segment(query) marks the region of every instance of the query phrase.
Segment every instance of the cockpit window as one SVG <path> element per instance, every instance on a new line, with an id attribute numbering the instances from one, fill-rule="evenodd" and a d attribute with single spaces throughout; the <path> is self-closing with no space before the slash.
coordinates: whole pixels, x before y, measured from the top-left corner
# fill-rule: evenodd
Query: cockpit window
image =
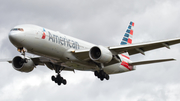
<path id="1" fill-rule="evenodd" d="M 22 28 L 15 28 L 11 29 L 11 31 L 24 31 L 24 29 Z"/>

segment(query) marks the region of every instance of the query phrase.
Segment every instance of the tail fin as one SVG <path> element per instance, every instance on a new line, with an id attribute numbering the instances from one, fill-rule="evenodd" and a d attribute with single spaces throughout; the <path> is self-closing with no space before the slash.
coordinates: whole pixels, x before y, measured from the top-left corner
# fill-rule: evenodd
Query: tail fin
<path id="1" fill-rule="evenodd" d="M 129 25 L 127 31 L 126 29 L 126 33 L 125 33 L 123 38 L 120 44 L 121 45 L 131 44 L 132 42 L 133 30 L 134 26 L 134 22 L 131 21 Z"/>
<path id="2" fill-rule="evenodd" d="M 127 31 L 126 29 L 126 33 L 125 33 L 123 38 L 120 44 L 121 45 L 131 44 L 132 42 L 133 30 L 134 26 L 134 22 L 131 21 L 129 25 Z M 126 53 L 122 53 L 121 56 L 126 57 L 124 58 L 130 59 L 129 56 L 128 52 L 124 52 Z"/>

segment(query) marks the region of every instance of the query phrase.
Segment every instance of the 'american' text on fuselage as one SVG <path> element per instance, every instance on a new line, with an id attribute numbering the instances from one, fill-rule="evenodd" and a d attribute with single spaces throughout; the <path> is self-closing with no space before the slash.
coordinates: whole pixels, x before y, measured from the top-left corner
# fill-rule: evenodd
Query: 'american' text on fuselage
<path id="1" fill-rule="evenodd" d="M 48 31 L 49 35 L 49 41 L 53 41 L 52 42 L 60 44 L 70 48 L 77 49 L 79 49 L 79 43 L 75 41 L 68 39 L 65 37 L 63 37 L 52 34 Z"/>

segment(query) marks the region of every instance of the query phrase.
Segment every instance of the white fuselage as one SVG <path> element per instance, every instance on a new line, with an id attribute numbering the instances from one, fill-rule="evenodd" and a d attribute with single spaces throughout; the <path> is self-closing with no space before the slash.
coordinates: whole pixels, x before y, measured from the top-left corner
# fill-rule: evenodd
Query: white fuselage
<path id="1" fill-rule="evenodd" d="M 74 50 L 89 49 L 94 46 L 96 46 L 96 45 L 89 43 L 85 41 L 79 40 L 79 39 L 68 36 L 59 32 L 54 31 L 41 27 L 34 25 L 20 25 L 13 28 L 23 28 L 23 31 L 16 31 L 12 30 L 9 34 L 9 38 L 13 45 L 18 48 L 23 47 L 30 53 L 49 58 L 52 60 L 57 61 L 57 63 L 61 63 L 61 65 L 65 66 L 72 69 L 81 70 L 94 71 L 99 69 L 99 67 L 95 64 L 91 62 L 81 61 L 74 56 L 74 55 L 70 52 Z M 130 68 L 123 65 L 122 66 L 122 62 L 129 63 L 130 61 L 128 58 L 120 54 L 118 56 L 120 57 L 121 61 L 118 63 L 117 63 L 110 65 L 104 67 L 103 69 L 106 73 L 111 74 L 119 73 L 128 71 L 133 70 L 134 70 L 134 67 L 130 67 Z"/>

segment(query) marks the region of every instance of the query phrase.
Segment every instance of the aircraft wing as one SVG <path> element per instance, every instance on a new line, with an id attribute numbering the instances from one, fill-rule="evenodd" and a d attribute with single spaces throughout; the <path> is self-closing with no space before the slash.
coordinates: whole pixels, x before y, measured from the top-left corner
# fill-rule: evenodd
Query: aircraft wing
<path id="1" fill-rule="evenodd" d="M 12 63 L 12 58 L 7 58 L 9 59 L 0 59 L 0 62 L 7 62 Z"/>
<path id="2" fill-rule="evenodd" d="M 180 43 L 180 38 L 174 38 L 176 39 L 172 39 L 160 41 L 150 42 L 137 44 L 123 45 L 111 47 L 107 47 L 111 50 L 114 51 L 118 54 L 120 53 L 127 52 L 130 54 L 128 55 L 133 55 L 139 53 L 143 54 L 144 56 L 145 54 L 144 52 L 152 50 L 163 47 L 165 47 L 169 49 L 171 48 L 168 46 L 173 45 L 179 43 Z"/>
<path id="3" fill-rule="evenodd" d="M 128 52 L 130 56 L 131 55 L 132 55 L 140 53 L 144 55 L 146 54 L 144 52 L 160 48 L 165 47 L 169 49 L 171 48 L 168 46 L 180 43 L 180 38 L 176 38 L 174 39 L 170 39 L 166 40 L 158 41 L 143 43 L 136 44 L 122 45 L 110 47 L 108 47 L 108 49 L 117 53 L 118 54 L 125 53 L 123 52 Z M 81 60 L 87 61 L 90 60 L 89 55 L 89 50 L 91 49 L 86 49 L 82 50 L 77 50 L 71 51 L 75 57 Z"/>
<path id="4" fill-rule="evenodd" d="M 79 59 L 82 60 L 86 61 L 90 59 L 89 56 L 89 50 L 91 49 L 84 49 L 82 50 L 77 50 L 71 51 L 69 52 L 73 53 L 74 56 Z"/>
<path id="5" fill-rule="evenodd" d="M 77 59 L 81 60 L 86 61 L 90 60 L 89 55 L 89 50 L 91 49 L 80 49 L 82 50 L 78 50 L 68 51 L 71 52 Z"/>
<path id="6" fill-rule="evenodd" d="M 33 62 L 36 66 L 39 65 L 44 66 L 42 65 L 46 65 L 49 69 L 53 70 L 53 68 L 54 70 L 53 65 L 57 65 L 55 66 L 60 65 L 58 60 L 57 62 L 56 60 L 44 57 L 36 56 L 38 57 L 29 57 Z M 0 59 L 0 62 L 7 62 L 12 63 L 12 58 L 7 58 L 9 59 Z M 63 66 L 65 68 L 63 70 L 71 71 L 75 71 L 73 69 Z"/>
<path id="7" fill-rule="evenodd" d="M 60 61 L 48 58 L 44 57 L 34 57 L 32 58 L 31 58 L 35 65 L 46 65 L 49 69 L 54 70 L 54 66 L 58 66 L 58 65 L 62 67 L 64 67 L 63 71 L 64 70 L 71 71 L 74 71 L 74 69 L 69 68 L 66 66 L 59 65 L 61 64 L 59 63 Z"/>
<path id="8" fill-rule="evenodd" d="M 37 65 L 44 65 L 44 63 L 49 62 L 51 61 L 47 58 L 43 57 L 30 57 L 36 66 Z M 12 58 L 7 58 L 9 59 L 0 59 L 0 62 L 7 62 L 12 63 Z"/>

